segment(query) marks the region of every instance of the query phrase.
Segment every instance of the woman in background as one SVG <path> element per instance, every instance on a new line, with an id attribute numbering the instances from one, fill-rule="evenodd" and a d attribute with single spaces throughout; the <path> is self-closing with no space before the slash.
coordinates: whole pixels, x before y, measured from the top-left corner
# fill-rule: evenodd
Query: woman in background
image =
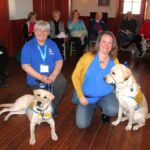
<path id="1" fill-rule="evenodd" d="M 74 10 L 72 13 L 72 18 L 68 20 L 68 28 L 70 32 L 71 42 L 72 40 L 75 44 L 75 45 L 77 52 L 77 57 L 80 57 L 85 49 L 87 45 L 88 41 L 87 34 L 88 36 L 88 33 L 84 23 L 80 18 L 79 20 L 79 14 L 78 10 Z"/>
<path id="2" fill-rule="evenodd" d="M 35 26 L 37 16 L 36 13 L 32 12 L 31 11 L 28 15 L 28 21 L 24 24 L 23 31 L 24 41 L 26 42 L 30 40 L 34 37 L 34 24 Z"/>
<path id="3" fill-rule="evenodd" d="M 107 30 L 107 25 L 106 24 L 102 19 L 102 12 L 98 11 L 98 13 L 97 11 L 94 19 L 90 20 L 89 31 L 89 37 L 90 41 L 96 41 L 97 38 L 100 31 L 101 32 Z"/>
<path id="4" fill-rule="evenodd" d="M 65 36 L 65 32 L 64 23 L 60 21 L 60 15 L 61 15 L 60 11 L 56 10 L 55 9 L 52 13 L 53 20 L 52 20 L 48 23 L 50 23 L 50 33 L 51 31 L 50 35 L 51 39 L 56 42 L 56 43 L 60 50 L 61 52 L 63 49 L 64 40 Z"/>

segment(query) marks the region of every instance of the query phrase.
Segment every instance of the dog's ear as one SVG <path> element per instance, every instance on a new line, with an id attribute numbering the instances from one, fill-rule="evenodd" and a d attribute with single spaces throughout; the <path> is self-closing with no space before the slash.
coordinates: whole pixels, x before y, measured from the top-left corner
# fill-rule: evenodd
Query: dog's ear
<path id="1" fill-rule="evenodd" d="M 128 80 L 128 79 L 132 74 L 131 70 L 129 68 L 125 67 L 123 74 L 124 72 L 124 79 L 125 81 Z"/>
<path id="2" fill-rule="evenodd" d="M 34 96 L 38 94 L 36 93 L 39 93 L 39 89 L 37 89 L 33 90 L 33 92 Z"/>
<path id="3" fill-rule="evenodd" d="M 50 101 L 54 100 L 55 96 L 50 92 L 49 93 L 49 97 L 48 97 Z"/>

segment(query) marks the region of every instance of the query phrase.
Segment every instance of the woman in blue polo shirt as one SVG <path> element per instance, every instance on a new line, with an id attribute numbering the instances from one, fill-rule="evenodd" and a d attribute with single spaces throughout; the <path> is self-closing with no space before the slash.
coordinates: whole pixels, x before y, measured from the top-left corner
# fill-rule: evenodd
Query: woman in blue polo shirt
<path id="1" fill-rule="evenodd" d="M 44 21 L 38 21 L 35 25 L 34 30 L 35 38 L 26 43 L 22 49 L 21 58 L 21 62 L 23 70 L 27 73 L 27 83 L 32 89 L 39 88 L 39 83 L 43 83 L 48 85 L 52 83 L 53 83 L 53 93 L 55 96 L 55 100 L 53 101 L 54 109 L 56 109 L 56 107 L 60 100 L 65 90 L 66 86 L 66 81 L 61 71 L 63 64 L 63 60 L 58 48 L 56 44 L 51 40 L 47 38 L 50 32 L 50 26 L 48 22 Z"/>

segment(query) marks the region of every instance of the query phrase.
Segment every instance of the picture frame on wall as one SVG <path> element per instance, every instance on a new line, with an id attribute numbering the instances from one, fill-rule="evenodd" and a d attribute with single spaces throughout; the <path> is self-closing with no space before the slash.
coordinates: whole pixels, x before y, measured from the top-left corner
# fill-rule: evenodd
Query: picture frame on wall
<path id="1" fill-rule="evenodd" d="M 98 6 L 110 6 L 110 0 L 98 0 Z"/>

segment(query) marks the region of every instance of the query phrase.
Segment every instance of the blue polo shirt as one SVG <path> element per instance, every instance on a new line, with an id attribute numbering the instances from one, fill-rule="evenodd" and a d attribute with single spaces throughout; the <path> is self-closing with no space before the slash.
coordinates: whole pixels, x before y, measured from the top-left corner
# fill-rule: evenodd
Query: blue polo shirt
<path id="1" fill-rule="evenodd" d="M 48 76 L 51 74 L 54 69 L 55 65 L 55 64 L 58 60 L 62 60 L 62 57 L 58 48 L 56 44 L 52 40 L 48 39 L 47 38 L 44 46 L 39 46 L 37 42 L 36 38 L 33 38 L 33 39 L 26 43 L 22 49 L 21 56 L 21 64 L 30 64 L 32 68 L 41 74 Z M 27 75 L 27 83 L 30 85 L 36 85 L 37 83 L 36 79 L 28 74 Z M 46 73 L 41 73 L 40 70 L 40 65 L 43 64 L 49 66 L 49 71 Z M 44 53 L 44 50 L 46 55 L 44 62 L 43 60 L 40 51 L 41 49 L 41 51 Z M 39 49 L 38 46 L 41 48 Z"/>
<path id="2" fill-rule="evenodd" d="M 85 96 L 88 100 L 89 103 L 91 104 L 95 103 L 102 98 L 102 97 L 107 95 L 111 93 L 113 88 L 112 85 L 108 84 L 104 81 L 104 77 L 109 73 L 111 69 L 115 64 L 113 59 L 109 59 L 108 63 L 105 69 L 101 68 L 99 61 L 98 55 L 97 53 L 95 57 L 89 66 L 85 75 L 84 80 L 82 87 L 83 92 Z"/>

